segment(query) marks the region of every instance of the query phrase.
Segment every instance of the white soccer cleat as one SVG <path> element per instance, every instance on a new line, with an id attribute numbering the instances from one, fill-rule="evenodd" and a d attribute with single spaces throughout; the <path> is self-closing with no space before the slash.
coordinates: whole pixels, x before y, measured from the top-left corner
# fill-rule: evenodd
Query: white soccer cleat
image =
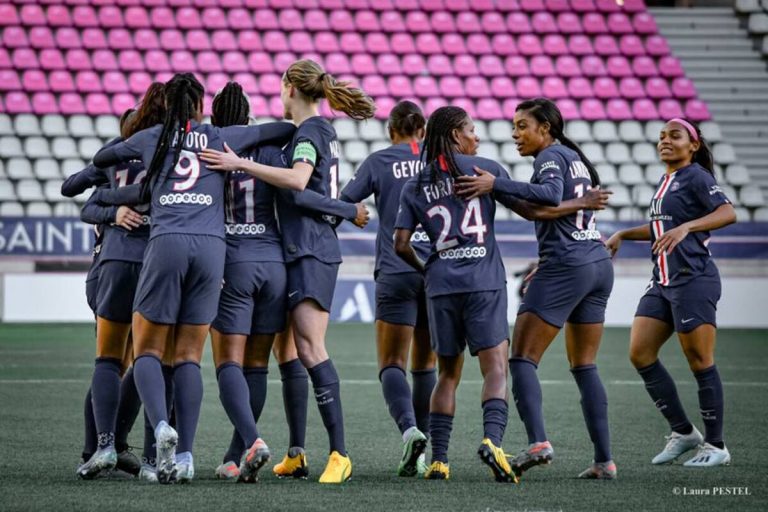
<path id="1" fill-rule="evenodd" d="M 700 445 L 698 450 L 694 457 L 682 464 L 687 467 L 711 467 L 725 465 L 730 465 L 731 461 L 731 456 L 726 446 L 722 449 L 705 442 L 704 444 Z"/>
<path id="2" fill-rule="evenodd" d="M 694 426 L 693 429 L 688 435 L 683 435 L 673 431 L 669 436 L 665 436 L 667 443 L 664 449 L 652 459 L 652 464 L 665 464 L 674 462 L 678 457 L 687 452 L 696 448 L 704 442 L 702 434 Z"/>
<path id="3" fill-rule="evenodd" d="M 156 448 L 156 465 L 158 481 L 163 484 L 171 483 L 175 479 L 177 470 L 175 457 L 176 447 L 178 443 L 178 434 L 169 424 L 162 420 L 157 426 L 155 430 Z"/>
<path id="4" fill-rule="evenodd" d="M 117 463 L 117 455 L 114 446 L 109 446 L 97 450 L 88 461 L 78 467 L 77 472 L 77 476 L 82 479 L 94 479 L 114 469 Z"/>
<path id="5" fill-rule="evenodd" d="M 177 470 L 176 475 L 176 482 L 181 483 L 188 483 L 192 481 L 194 477 L 194 466 L 192 452 L 183 452 L 176 455 L 176 466 Z"/>
<path id="6" fill-rule="evenodd" d="M 143 458 L 140 469 L 138 475 L 139 480 L 148 482 L 153 483 L 158 483 L 157 473 L 154 459 L 147 459 Z"/>

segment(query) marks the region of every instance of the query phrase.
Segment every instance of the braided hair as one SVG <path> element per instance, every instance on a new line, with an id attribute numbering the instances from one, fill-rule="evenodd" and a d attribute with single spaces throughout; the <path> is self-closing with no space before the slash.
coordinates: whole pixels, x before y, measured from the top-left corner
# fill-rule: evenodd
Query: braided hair
<path id="1" fill-rule="evenodd" d="M 423 145 L 421 155 L 425 168 L 434 163 L 430 176 L 432 183 L 437 183 L 440 174 L 440 170 L 447 171 L 455 178 L 462 175 L 455 160 L 454 155 L 458 141 L 454 138 L 453 130 L 461 130 L 469 118 L 467 112 L 462 108 L 454 106 L 447 106 L 436 109 L 429 118 L 426 129 L 426 135 Z M 422 173 L 418 177 L 421 180 Z"/>
<path id="2" fill-rule="evenodd" d="M 595 167 L 582 151 L 579 146 L 567 137 L 564 133 L 564 123 L 562 115 L 556 104 L 550 100 L 545 98 L 536 98 L 524 101 L 518 104 L 516 108 L 516 112 L 524 111 L 529 114 L 541 124 L 548 123 L 550 127 L 549 132 L 553 139 L 557 140 L 563 145 L 571 149 L 577 153 L 589 172 L 593 186 L 600 186 L 600 179 Z"/>
<path id="3" fill-rule="evenodd" d="M 211 122 L 214 126 L 223 127 L 237 125 L 247 125 L 249 120 L 250 110 L 250 101 L 239 83 L 230 81 L 220 90 L 216 94 L 213 99 L 212 106 L 212 118 Z"/>
<path id="4" fill-rule="evenodd" d="M 142 184 L 141 195 L 142 201 L 146 202 L 150 200 L 152 190 L 156 184 L 164 179 L 163 172 L 168 170 L 162 168 L 167 154 L 173 147 L 173 158 L 170 168 L 175 167 L 178 162 L 184 139 L 190 129 L 190 122 L 202 109 L 202 104 L 204 93 L 204 88 L 192 73 L 181 73 L 175 75 L 165 85 L 166 104 L 167 108 L 163 122 L 162 128 L 152 160 L 147 170 L 147 175 Z"/>

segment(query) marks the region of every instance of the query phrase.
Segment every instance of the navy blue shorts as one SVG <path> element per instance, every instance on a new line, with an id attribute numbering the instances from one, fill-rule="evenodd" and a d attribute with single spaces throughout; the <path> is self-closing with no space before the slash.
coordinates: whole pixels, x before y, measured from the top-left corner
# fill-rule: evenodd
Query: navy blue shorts
<path id="1" fill-rule="evenodd" d="M 243 335 L 260 334 L 273 334 L 284 330 L 287 310 L 286 294 L 287 284 L 285 265 L 280 262 L 239 262 L 226 265 L 224 275 L 224 285 L 221 292 L 217 316 L 211 326 L 223 334 L 239 334 Z"/>
<path id="2" fill-rule="evenodd" d="M 497 346 L 505 340 L 509 339 L 509 325 L 507 319 L 507 296 L 506 287 L 500 290 L 443 295 L 426 299 L 431 342 L 434 353 L 444 357 L 454 357 L 460 355 L 468 345 L 471 356 L 475 356 L 479 351 Z"/>
<path id="3" fill-rule="evenodd" d="M 98 273 L 96 273 L 94 277 L 86 280 L 85 285 L 85 290 L 87 303 L 92 312 L 96 315 L 97 303 L 96 297 L 98 285 Z"/>
<path id="4" fill-rule="evenodd" d="M 551 265 L 541 268 L 535 273 L 519 306 L 518 315 L 527 312 L 533 313 L 546 322 L 561 329 L 566 322 L 581 324 L 596 323 L 604 323 L 606 305 L 613 287 L 614 279 L 613 265 L 610 258 L 576 267 Z"/>
<path id="5" fill-rule="evenodd" d="M 101 262 L 96 293 L 96 315 L 109 321 L 123 323 L 131 323 L 133 307 L 133 303 L 142 266 L 142 263 L 110 260 Z"/>
<path id="6" fill-rule="evenodd" d="M 721 283 L 719 275 L 697 277 L 682 285 L 670 287 L 661 286 L 652 279 L 638 305 L 635 315 L 654 318 L 674 326 L 675 331 L 679 333 L 687 333 L 704 324 L 710 324 L 716 327 L 716 307 L 721 295 Z"/>
<path id="7" fill-rule="evenodd" d="M 311 256 L 306 256 L 286 264 L 288 288 L 288 307 L 291 311 L 301 302 L 307 299 L 314 299 L 324 311 L 330 312 L 339 268 L 339 263 L 325 263 Z"/>
<path id="8" fill-rule="evenodd" d="M 224 239 L 206 235 L 164 234 L 150 240 L 146 250 L 133 308 L 148 320 L 160 324 L 186 324 L 201 325 L 210 324 L 216 317 L 223 278 L 226 247 Z"/>
<path id="9" fill-rule="evenodd" d="M 376 319 L 389 323 L 424 328 L 428 326 L 427 318 L 424 276 L 417 272 L 392 274 L 378 273 L 375 280 L 376 312 Z"/>

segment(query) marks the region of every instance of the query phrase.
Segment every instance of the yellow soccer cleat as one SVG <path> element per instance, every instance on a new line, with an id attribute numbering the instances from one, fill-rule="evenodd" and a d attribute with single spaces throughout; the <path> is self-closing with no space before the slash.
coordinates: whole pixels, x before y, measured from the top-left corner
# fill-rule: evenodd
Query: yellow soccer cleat
<path id="1" fill-rule="evenodd" d="M 330 455 L 326 467 L 319 480 L 319 483 L 338 484 L 343 483 L 351 478 L 352 472 L 352 464 L 350 458 L 347 456 L 342 456 L 338 451 L 333 451 Z"/>
<path id="2" fill-rule="evenodd" d="M 498 482 L 519 483 L 518 476 L 513 472 L 505 454 L 501 447 L 496 447 L 490 439 L 484 438 L 477 452 L 483 463 L 490 467 L 496 481 Z"/>
<path id="3" fill-rule="evenodd" d="M 279 478 L 287 478 L 306 479 L 308 475 L 308 468 L 306 456 L 302 447 L 291 447 L 281 462 L 277 464 L 273 467 L 273 473 Z"/>
<path id="4" fill-rule="evenodd" d="M 429 467 L 424 475 L 424 479 L 437 480 L 448 480 L 450 476 L 449 464 L 438 461 L 434 461 Z"/>

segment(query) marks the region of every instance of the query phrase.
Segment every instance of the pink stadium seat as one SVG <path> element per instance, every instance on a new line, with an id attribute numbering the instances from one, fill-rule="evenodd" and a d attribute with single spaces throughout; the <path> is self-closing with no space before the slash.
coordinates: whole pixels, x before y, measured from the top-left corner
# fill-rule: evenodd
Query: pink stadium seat
<path id="1" fill-rule="evenodd" d="M 269 52 L 281 52 L 288 51 L 288 43 L 284 33 L 277 31 L 268 31 L 263 35 L 262 42 L 265 50 Z"/>
<path id="2" fill-rule="evenodd" d="M 479 70 L 481 75 L 488 77 L 504 76 L 505 73 L 504 64 L 498 56 L 494 55 L 483 55 L 479 61 Z"/>
<path id="3" fill-rule="evenodd" d="M 474 56 L 464 55 L 459 55 L 454 58 L 453 63 L 453 67 L 457 75 L 463 77 L 479 75 L 476 58 Z"/>
<path id="4" fill-rule="evenodd" d="M 9 48 L 25 48 L 30 47 L 26 32 L 22 27 L 7 27 L 3 32 L 3 36 L 2 40 L 4 45 Z"/>
<path id="5" fill-rule="evenodd" d="M 367 51 L 375 55 L 391 53 L 391 50 L 387 36 L 382 33 L 370 33 L 365 36 L 365 46 Z"/>
<path id="6" fill-rule="evenodd" d="M 315 9 L 304 12 L 304 21 L 306 29 L 312 31 L 324 31 L 330 28 L 326 14 L 324 11 Z"/>
<path id="7" fill-rule="evenodd" d="M 81 28 L 90 27 L 99 27 L 100 25 L 98 17 L 94 9 L 88 5 L 77 5 L 72 11 L 71 20 L 67 20 L 66 24 L 62 23 L 61 26 L 67 26 L 73 23 L 76 26 Z M 64 15 L 62 12 L 61 17 L 61 21 L 64 21 Z"/>
<path id="8" fill-rule="evenodd" d="M 414 94 L 421 98 L 427 98 L 439 96 L 439 89 L 436 81 L 430 76 L 419 76 L 414 79 L 413 86 Z"/>
<path id="9" fill-rule="evenodd" d="M 88 95 L 85 100 L 85 110 L 90 115 L 95 115 L 112 114 L 113 112 L 109 99 L 105 94 L 94 93 Z"/>
<path id="10" fill-rule="evenodd" d="M 186 42 L 183 35 L 180 31 L 173 29 L 166 29 L 161 32 L 160 37 L 160 47 L 165 50 L 182 50 L 186 48 Z"/>
<path id="11" fill-rule="evenodd" d="M 342 0 L 319 0 L 318 7 L 328 11 L 331 11 L 345 8 L 344 1 Z"/>
<path id="12" fill-rule="evenodd" d="M 305 30 L 302 14 L 298 11 L 294 9 L 286 9 L 281 11 L 278 17 L 278 22 L 281 29 L 285 31 L 292 31 Z"/>
<path id="13" fill-rule="evenodd" d="M 80 33 L 76 29 L 70 28 L 62 28 L 57 31 L 57 42 L 59 47 L 64 48 L 80 48 L 81 46 L 87 49 L 106 49 L 108 46 L 104 32 L 98 28 L 87 28 L 82 31 L 82 41 Z"/>
<path id="14" fill-rule="evenodd" d="M 441 39 L 441 45 L 445 54 L 450 55 L 462 55 L 468 53 L 464 43 L 464 38 L 458 34 L 444 34 Z"/>
<path id="15" fill-rule="evenodd" d="M 492 11 L 497 10 L 496 6 L 494 0 L 476 0 L 471 2 L 470 9 L 474 10 L 474 11 L 483 13 Z M 498 3 L 500 4 L 507 3 L 501 0 Z M 498 10 L 502 10 L 501 6 L 499 6 Z"/>
<path id="16" fill-rule="evenodd" d="M 566 121 L 580 118 L 579 110 L 578 106 L 574 100 L 566 98 L 557 101 L 558 107 L 560 110 L 563 117 Z"/>
<path id="17" fill-rule="evenodd" d="M 92 71 L 79 71 L 76 76 L 76 89 L 81 93 L 102 92 L 103 90 L 100 78 L 98 74 Z"/>
<path id="18" fill-rule="evenodd" d="M 557 16 L 557 22 L 558 32 L 562 34 L 576 34 L 584 32 L 581 24 L 581 20 L 579 16 L 572 12 L 560 12 Z"/>
<path id="19" fill-rule="evenodd" d="M 450 59 L 444 55 L 431 55 L 427 61 L 427 68 L 431 75 L 438 76 L 450 76 L 454 75 L 454 71 Z"/>
<path id="20" fill-rule="evenodd" d="M 350 62 L 351 64 L 351 69 L 358 75 L 371 75 L 377 73 L 377 69 L 374 61 L 371 55 L 362 53 L 353 55 Z"/>
<path id="21" fill-rule="evenodd" d="M 507 34 L 495 34 L 492 39 L 492 45 L 493 51 L 496 55 L 501 56 L 514 55 L 518 54 L 517 46 L 513 37 Z"/>
<path id="22" fill-rule="evenodd" d="M 244 72 L 248 71 L 249 67 L 244 56 L 241 52 L 233 51 L 227 51 L 222 58 L 222 69 L 226 72 L 231 74 L 232 73 Z"/>
<path id="23" fill-rule="evenodd" d="M 80 114 L 85 112 L 85 106 L 83 102 L 82 97 L 79 93 L 65 93 L 60 96 L 58 105 L 58 109 L 61 114 Z M 55 107 L 55 99 L 54 101 L 54 109 Z"/>
<path id="24" fill-rule="evenodd" d="M 18 25 L 20 22 L 17 11 L 16 6 L 12 4 L 0 4 L 0 26 L 11 26 Z"/>
<path id="25" fill-rule="evenodd" d="M 205 87 L 207 91 L 217 91 L 223 88 L 229 81 L 228 75 L 221 73 L 211 73 L 205 82 Z"/>
<path id="26" fill-rule="evenodd" d="M 458 31 L 464 34 L 481 32 L 482 28 L 480 20 L 474 12 L 469 11 L 467 12 L 461 12 L 456 15 L 456 23 Z"/>
<path id="27" fill-rule="evenodd" d="M 685 113 L 686 117 L 692 120 L 697 121 L 710 120 L 711 116 L 708 110 L 706 103 L 696 99 L 691 99 L 686 102 L 685 109 Z"/>
<path id="28" fill-rule="evenodd" d="M 345 32 L 356 31 L 354 20 L 349 12 L 350 11 L 337 11 L 330 12 L 329 21 L 331 29 L 337 32 Z"/>
<path id="29" fill-rule="evenodd" d="M 653 99 L 667 98 L 673 95 L 666 80 L 666 79 L 656 77 L 654 78 L 649 78 L 645 83 L 645 89 L 648 96 Z"/>
<path id="30" fill-rule="evenodd" d="M 249 69 L 254 73 L 260 74 L 263 73 L 271 73 L 275 71 L 272 59 L 269 54 L 262 52 L 253 52 L 249 54 L 248 64 L 249 62 Z"/>
<path id="31" fill-rule="evenodd" d="M 548 98 L 557 99 L 564 98 L 569 96 L 569 92 L 563 80 L 559 77 L 546 77 L 542 82 L 542 91 L 544 96 Z"/>
<path id="32" fill-rule="evenodd" d="M 382 54 L 376 57 L 376 66 L 380 75 L 398 75 L 402 74 L 402 70 L 399 58 L 392 54 Z"/>
<path id="33" fill-rule="evenodd" d="M 381 29 L 386 32 L 390 33 L 395 32 L 405 32 L 406 30 L 405 22 L 400 12 L 396 11 L 386 11 L 380 14 Z"/>
<path id="34" fill-rule="evenodd" d="M 152 25 L 147 10 L 143 7 L 130 7 L 125 10 L 125 22 L 126 26 L 136 29 L 141 28 L 148 28 Z"/>
<path id="35" fill-rule="evenodd" d="M 598 35 L 594 41 L 594 45 L 595 53 L 602 56 L 617 55 L 621 53 L 614 37 L 607 35 Z"/>
<path id="36" fill-rule="evenodd" d="M 74 81 L 71 75 L 68 71 L 60 70 L 49 72 L 48 79 L 49 77 L 50 90 L 54 92 L 73 92 L 75 89 Z"/>
<path id="37" fill-rule="evenodd" d="M 444 10 L 443 0 L 419 0 L 419 4 L 422 9 L 429 12 L 440 11 Z"/>
<path id="38" fill-rule="evenodd" d="M 558 32 L 557 24 L 553 15 L 548 12 L 535 12 L 531 18 L 531 22 L 534 32 L 539 34 L 556 33 Z"/>
<path id="39" fill-rule="evenodd" d="M 216 73 L 222 71 L 222 67 L 217 53 L 210 51 L 202 51 L 197 54 L 196 59 L 196 66 L 198 71 L 205 73 Z"/>
<path id="40" fill-rule="evenodd" d="M 608 14 L 607 21 L 607 25 L 611 33 L 616 34 L 630 34 L 635 32 L 632 22 L 626 14 L 619 12 Z"/>
<path id="41" fill-rule="evenodd" d="M 569 4 L 568 0 L 545 0 L 545 7 L 547 11 L 554 12 L 558 12 L 571 11 L 571 8 Z"/>
<path id="42" fill-rule="evenodd" d="M 339 44 L 336 35 L 331 32 L 320 32 L 315 34 L 314 39 L 314 44 L 316 51 L 326 54 L 333 53 L 340 51 Z"/>
<path id="43" fill-rule="evenodd" d="M 14 70 L 0 70 L 0 91 L 5 91 L 22 90 L 22 84 L 16 71 Z M 28 73 L 40 73 L 39 71 L 33 70 L 25 72 L 25 78 Z M 45 80 L 45 75 L 43 74 L 41 79 Z M 47 82 L 46 87 L 40 90 L 47 90 Z M 38 77 L 32 75 L 35 79 Z M 24 88 L 26 89 L 27 85 L 25 84 Z"/>
<path id="44" fill-rule="evenodd" d="M 32 110 L 36 115 L 41 115 L 57 113 L 62 110 L 60 106 L 57 106 L 55 97 L 49 93 L 37 93 L 33 96 L 32 103 Z M 82 109 L 71 113 L 82 113 Z M 6 103 L 8 104 L 8 98 L 6 98 Z M 77 95 L 78 100 L 79 102 L 79 95 Z"/>
<path id="45" fill-rule="evenodd" d="M 433 32 L 440 33 L 452 33 L 456 32 L 456 27 L 452 15 L 446 12 L 434 12 L 430 17 L 430 24 Z"/>
<path id="46" fill-rule="evenodd" d="M 117 6 L 102 6 L 98 13 L 99 25 L 104 28 L 112 28 L 121 27 L 125 25 L 122 14 L 122 12 Z"/>
<path id="47" fill-rule="evenodd" d="M 309 52 L 314 51 L 314 45 L 311 37 L 308 32 L 295 31 L 290 33 L 288 41 L 288 45 L 291 51 L 298 53 Z"/>
<path id="48" fill-rule="evenodd" d="M 453 101 L 452 104 L 465 110 L 469 116 L 473 118 L 477 118 L 477 116 L 474 105 L 473 101 L 467 98 L 458 98 Z"/>
<path id="49" fill-rule="evenodd" d="M 392 34 L 390 42 L 391 49 L 394 53 L 399 55 L 408 54 L 414 54 L 417 50 L 413 38 L 410 33 L 400 33 Z"/>
<path id="50" fill-rule="evenodd" d="M 560 76 L 569 77 L 581 76 L 583 74 L 577 59 L 571 55 L 562 55 L 555 60 L 555 68 Z"/>
<path id="51" fill-rule="evenodd" d="M 373 11 L 363 10 L 361 11 L 357 11 L 354 16 L 354 21 L 357 31 L 362 33 L 371 32 L 380 32 L 382 29 L 377 16 Z"/>
<path id="52" fill-rule="evenodd" d="M 635 32 L 639 34 L 650 35 L 658 33 L 658 28 L 652 15 L 647 12 L 637 12 L 632 19 L 632 24 Z"/>
<path id="53" fill-rule="evenodd" d="M 647 38 L 645 42 L 645 46 L 647 53 L 653 56 L 659 57 L 669 55 L 671 52 L 667 40 L 663 37 L 659 35 L 652 35 Z"/>
<path id="54" fill-rule="evenodd" d="M 433 55 L 442 53 L 442 48 L 438 39 L 434 34 L 426 33 L 420 33 L 416 39 L 416 45 L 422 55 Z"/>
<path id="55" fill-rule="evenodd" d="M 516 90 L 511 79 L 505 76 L 492 78 L 490 85 L 491 93 L 495 98 L 504 99 L 516 96 Z"/>
<path id="56" fill-rule="evenodd" d="M 402 65 L 403 71 L 406 75 L 413 76 L 420 75 L 427 72 L 426 63 L 421 54 L 412 53 L 404 56 L 402 59 Z"/>
<path id="57" fill-rule="evenodd" d="M 62 55 L 57 49 L 48 49 L 40 51 L 40 67 L 45 70 L 64 69 L 68 67 L 74 69 L 78 69 L 71 66 L 65 65 L 64 57 Z M 87 53 L 82 52 L 82 55 L 85 55 L 85 61 L 90 69 L 90 62 Z M 80 50 L 68 50 L 67 55 L 72 51 L 76 51 L 80 52 Z M 15 57 L 15 51 L 14 53 L 14 59 Z"/>
<path id="58" fill-rule="evenodd" d="M 687 99 L 691 98 L 695 98 L 697 93 L 695 87 L 693 83 L 690 79 L 683 77 L 678 77 L 673 80 L 671 86 L 673 96 L 679 98 Z"/>
<path id="59" fill-rule="evenodd" d="M 253 74 L 249 73 L 237 73 L 234 77 L 234 81 L 240 83 L 246 93 L 251 94 L 259 94 L 259 89 L 258 84 Z"/>
<path id="60" fill-rule="evenodd" d="M 138 94 L 143 94 L 153 81 L 151 76 L 145 72 L 138 71 L 130 73 L 128 81 L 129 85 L 129 89 L 131 93 Z"/>
<path id="61" fill-rule="evenodd" d="M 133 40 L 131 34 L 128 30 L 121 28 L 116 28 L 109 31 L 108 36 L 108 41 L 109 47 L 115 50 L 130 49 L 134 48 Z"/>
<path id="62" fill-rule="evenodd" d="M 670 78 L 671 77 L 680 77 L 684 76 L 684 71 L 678 59 L 673 56 L 665 56 L 660 59 L 658 63 L 658 67 L 660 75 Z"/>
<path id="63" fill-rule="evenodd" d="M 527 15 L 520 12 L 512 12 L 507 16 L 506 23 L 507 27 L 510 33 L 517 34 L 524 34 L 532 32 L 532 28 Z"/>
<path id="64" fill-rule="evenodd" d="M 566 97 L 567 96 L 578 99 L 587 98 L 591 98 L 595 96 L 591 83 L 588 79 L 581 77 L 575 77 L 570 79 L 569 78 Z"/>
<path id="65" fill-rule="evenodd" d="M 130 94 L 126 93 L 121 93 L 116 95 L 112 98 L 111 105 L 112 109 L 112 113 L 116 115 L 121 115 L 127 110 L 136 106 L 136 98 Z"/>
<path id="66" fill-rule="evenodd" d="M 659 113 L 656 109 L 654 102 L 646 98 L 633 101 L 632 106 L 632 117 L 640 121 L 655 120 L 659 120 Z"/>
<path id="67" fill-rule="evenodd" d="M 597 77 L 593 83 L 593 89 L 596 97 L 600 99 L 606 99 L 617 98 L 621 96 L 620 92 L 614 79 L 607 77 Z"/>
<path id="68" fill-rule="evenodd" d="M 581 115 L 581 119 L 588 120 L 598 120 L 607 118 L 602 101 L 595 99 L 585 99 L 580 104 L 579 108 Z"/>
<path id="69" fill-rule="evenodd" d="M 562 35 L 556 34 L 549 34 L 544 37 L 542 44 L 543 49 L 546 54 L 555 56 L 556 55 L 567 55 L 569 52 L 567 44 Z"/>
<path id="70" fill-rule="evenodd" d="M 598 34 L 606 34 L 609 30 L 601 13 L 586 13 L 582 20 L 582 25 L 585 33 L 597 35 Z"/>
<path id="71" fill-rule="evenodd" d="M 501 12 L 510 12 L 519 11 L 520 7 L 518 1 L 519 0 L 497 0 L 493 3 L 495 3 L 495 8 Z"/>
<path id="72" fill-rule="evenodd" d="M 174 11 L 167 7 L 154 7 L 150 14 L 151 22 L 153 27 L 162 29 L 169 28 L 176 28 L 176 19 L 174 15 Z"/>
<path id="73" fill-rule="evenodd" d="M 409 97 L 415 95 L 412 86 L 411 81 L 408 77 L 401 75 L 396 76 L 391 76 L 387 81 L 387 88 L 390 95 L 398 97 Z"/>
<path id="74" fill-rule="evenodd" d="M 508 75 L 512 77 L 517 77 L 526 76 L 530 75 L 530 72 L 527 59 L 523 57 L 519 56 L 510 56 L 505 59 L 505 69 Z"/>
<path id="75" fill-rule="evenodd" d="M 406 13 L 405 18 L 405 23 L 407 31 L 413 33 L 421 33 L 427 31 L 431 28 L 429 17 L 424 13 L 420 11 L 411 11 Z"/>
<path id="76" fill-rule="evenodd" d="M 140 71 L 145 69 L 145 65 L 139 52 L 132 50 L 122 50 L 118 56 L 119 68 L 125 71 Z M 107 55 L 113 55 L 107 49 L 98 51 L 106 56 L 104 62 L 94 56 L 93 62 L 94 64 L 94 68 L 101 70 L 114 70 L 118 67 L 113 67 Z M 147 59 L 150 58 L 148 52 Z"/>
<path id="77" fill-rule="evenodd" d="M 644 0 L 625 0 L 623 8 L 627 12 L 642 12 L 646 11 L 646 6 Z"/>
<path id="78" fill-rule="evenodd" d="M 491 93 L 489 85 L 485 78 L 476 76 L 465 79 L 465 88 L 464 86 L 467 95 L 471 98 L 481 98 L 490 97 Z"/>
<path id="79" fill-rule="evenodd" d="M 521 10 L 529 12 L 533 12 L 544 11 L 545 9 L 543 0 L 519 0 L 520 8 Z"/>
<path id="80" fill-rule="evenodd" d="M 588 36 L 576 34 L 569 37 L 568 44 L 569 50 L 571 54 L 579 56 L 584 55 L 594 55 L 594 49 L 591 40 Z"/>
<path id="81" fill-rule="evenodd" d="M 153 72 L 169 72 L 171 69 L 166 53 L 158 50 L 153 50 L 146 53 L 145 56 L 146 69 Z"/>
<path id="82" fill-rule="evenodd" d="M 513 119 L 515 114 L 515 110 L 517 106 L 521 101 L 519 98 L 509 98 L 504 100 L 502 104 L 502 117 L 508 119 Z"/>
<path id="83" fill-rule="evenodd" d="M 679 102 L 675 99 L 662 99 L 658 104 L 658 111 L 661 116 L 665 119 L 669 119 L 677 117 L 681 117 L 685 115 L 683 110 Z"/>
<path id="84" fill-rule="evenodd" d="M 24 92 L 12 92 L 5 95 L 5 111 L 11 114 L 22 113 L 27 113 L 31 111 L 39 112 L 33 109 L 28 97 Z M 52 98 L 52 94 L 48 96 Z"/>
<path id="85" fill-rule="evenodd" d="M 236 48 L 239 48 L 243 51 L 257 51 L 262 50 L 261 38 L 257 32 L 253 31 L 242 31 L 238 33 L 238 38 L 236 44 Z"/>
<path id="86" fill-rule="evenodd" d="M 0 46 L 0 69 L 4 69 L 11 68 L 12 64 L 11 58 L 8 53 L 6 49 Z"/>
<path id="87" fill-rule="evenodd" d="M 626 57 L 620 56 L 610 56 L 606 62 L 606 68 L 609 75 L 613 77 L 626 77 L 633 76 L 634 73 L 630 64 Z"/>
<path id="88" fill-rule="evenodd" d="M 631 77 L 626 77 L 621 79 L 619 83 L 619 88 L 621 93 L 624 98 L 632 99 L 643 98 L 647 96 L 644 88 L 642 82 L 633 76 Z"/>
<path id="89" fill-rule="evenodd" d="M 360 34 L 356 33 L 343 33 L 339 39 L 339 45 L 342 50 L 343 51 L 348 54 L 366 52 L 365 44 Z"/>
<path id="90" fill-rule="evenodd" d="M 542 92 L 538 82 L 535 78 L 529 77 L 521 77 L 516 82 L 516 91 L 520 97 L 528 99 L 541 96 Z"/>
<path id="91" fill-rule="evenodd" d="M 200 28 L 203 24 L 209 20 L 204 17 L 202 20 L 198 10 L 190 7 L 182 7 L 176 11 L 176 23 L 179 28 L 186 29 L 191 29 Z"/>
<path id="92" fill-rule="evenodd" d="M 470 9 L 470 2 L 467 0 L 445 0 L 444 5 L 447 10 L 453 12 L 461 12 L 466 11 Z"/>
<path id="93" fill-rule="evenodd" d="M 539 38 L 535 35 L 531 34 L 525 34 L 518 37 L 518 49 L 520 54 L 528 56 L 539 55 L 543 52 L 540 42 Z"/>
<path id="94" fill-rule="evenodd" d="M 281 76 L 276 74 L 264 74 L 259 77 L 259 89 L 263 94 L 268 95 L 277 96 L 279 102 L 279 97 L 281 85 Z"/>
<path id="95" fill-rule="evenodd" d="M 394 107 L 396 103 L 395 99 L 388 97 L 380 97 L 376 99 L 377 109 L 375 115 L 376 119 L 387 119 L 391 111 Z"/>
<path id="96" fill-rule="evenodd" d="M 231 29 L 240 30 L 246 30 L 251 29 L 255 26 L 248 10 L 239 8 L 235 8 L 227 11 L 227 24 Z"/>
<path id="97" fill-rule="evenodd" d="M 361 86 L 364 91 L 370 96 L 386 96 L 389 92 L 385 80 L 380 75 L 368 75 L 363 78 Z"/>
<path id="98" fill-rule="evenodd" d="M 47 21 L 44 11 L 40 5 L 30 4 L 26 4 L 21 7 L 20 13 L 21 23 L 26 26 L 45 25 Z"/>
<path id="99" fill-rule="evenodd" d="M 29 41 L 31 46 L 38 49 L 45 48 L 52 48 L 56 47 L 53 34 L 48 27 L 32 27 L 29 32 Z M 3 32 L 6 32 L 10 29 L 7 29 Z"/>
<path id="100" fill-rule="evenodd" d="M 326 55 L 325 64 L 325 70 L 332 74 L 335 75 L 350 73 L 351 69 L 347 55 L 340 53 L 331 53 Z"/>
<path id="101" fill-rule="evenodd" d="M 420 8 L 418 0 L 394 0 L 393 2 L 395 10 L 404 11 L 410 11 L 417 10 Z"/>
<path id="102" fill-rule="evenodd" d="M 269 104 L 264 96 L 259 95 L 257 96 L 251 96 L 251 115 L 255 117 L 262 117 L 271 115 Z M 282 118 L 282 111 L 277 115 Z"/>
<path id="103" fill-rule="evenodd" d="M 353 11 L 357 11 L 366 10 L 370 9 L 373 2 L 369 2 L 369 0 L 344 0 L 344 4 L 347 9 Z M 291 0 L 285 0 L 290 2 Z"/>
<path id="104" fill-rule="evenodd" d="M 211 46 L 207 30 L 195 29 L 193 30 L 186 31 L 185 40 L 186 48 L 193 51 L 199 51 L 211 49 Z"/>
<path id="105" fill-rule="evenodd" d="M 159 49 L 160 45 L 156 31 L 152 29 L 138 29 L 135 34 L 134 41 L 136 49 L 143 50 Z"/>
<path id="106" fill-rule="evenodd" d="M 253 17 L 254 27 L 259 30 L 275 30 L 279 29 L 279 22 L 277 16 L 273 10 L 267 9 L 257 9 L 254 13 Z"/>
<path id="107" fill-rule="evenodd" d="M 633 113 L 629 105 L 626 100 L 617 98 L 607 100 L 606 107 L 606 112 L 608 119 L 617 121 L 633 119 Z"/>
<path id="108" fill-rule="evenodd" d="M 240 47 L 235 37 L 234 32 L 227 30 L 215 30 L 211 37 L 211 46 L 219 51 L 230 50 L 236 50 L 243 51 L 245 48 Z"/>
<path id="109" fill-rule="evenodd" d="M 632 64 L 632 68 L 636 76 L 641 77 L 654 77 L 659 75 L 655 62 L 652 58 L 645 56 L 638 56 L 633 59 Z"/>
<path id="110" fill-rule="evenodd" d="M 540 55 L 533 57 L 530 61 L 530 70 L 532 75 L 540 77 L 557 75 L 554 65 L 549 56 Z"/>
<path id="111" fill-rule="evenodd" d="M 174 51 L 171 55 L 170 63 L 173 71 L 177 73 L 182 72 L 192 72 L 196 70 L 197 66 L 193 54 L 187 51 Z M 241 59 L 243 55 L 239 54 Z"/>
<path id="112" fill-rule="evenodd" d="M 502 15 L 496 12 L 484 12 L 480 21 L 483 32 L 492 34 L 505 33 L 507 29 L 505 21 Z"/>
<path id="113" fill-rule="evenodd" d="M 630 34 L 621 36 L 619 44 L 620 50 L 623 55 L 630 56 L 638 56 L 646 54 L 646 50 L 641 39 L 635 35 Z"/>

